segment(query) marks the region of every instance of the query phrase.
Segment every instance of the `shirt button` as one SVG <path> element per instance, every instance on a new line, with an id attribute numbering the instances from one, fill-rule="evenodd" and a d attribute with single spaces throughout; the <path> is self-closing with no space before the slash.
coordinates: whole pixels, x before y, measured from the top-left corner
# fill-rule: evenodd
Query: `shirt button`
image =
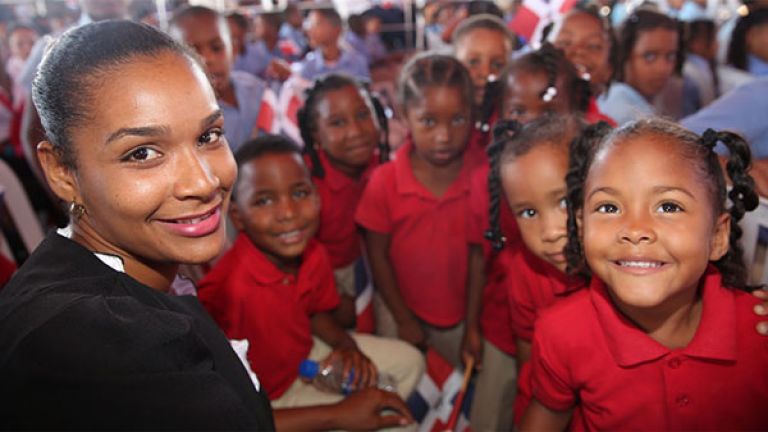
<path id="1" fill-rule="evenodd" d="M 283 285 L 286 285 L 290 284 L 290 279 L 287 277 L 285 277 L 282 281 Z"/>
<path id="2" fill-rule="evenodd" d="M 689 405 L 690 401 L 687 395 L 685 394 L 682 394 L 678 395 L 675 402 L 680 407 L 684 407 L 688 405 Z"/>
<path id="3" fill-rule="evenodd" d="M 680 367 L 681 363 L 680 359 L 678 358 L 673 358 L 668 361 L 668 366 L 673 369 L 676 369 Z"/>

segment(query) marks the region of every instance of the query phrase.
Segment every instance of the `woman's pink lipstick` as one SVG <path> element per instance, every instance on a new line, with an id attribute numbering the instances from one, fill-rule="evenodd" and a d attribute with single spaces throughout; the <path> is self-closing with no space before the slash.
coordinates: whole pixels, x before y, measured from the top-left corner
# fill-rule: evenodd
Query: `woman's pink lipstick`
<path id="1" fill-rule="evenodd" d="M 219 205 L 210 211 L 201 215 L 180 219 L 158 221 L 167 229 L 178 235 L 195 238 L 206 236 L 218 230 L 221 220 L 221 206 Z"/>

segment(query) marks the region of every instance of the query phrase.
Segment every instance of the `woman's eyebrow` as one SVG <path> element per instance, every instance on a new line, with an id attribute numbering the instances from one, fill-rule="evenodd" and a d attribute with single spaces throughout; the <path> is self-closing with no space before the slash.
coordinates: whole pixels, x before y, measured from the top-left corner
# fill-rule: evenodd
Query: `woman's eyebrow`
<path id="1" fill-rule="evenodd" d="M 166 125 L 162 125 L 160 126 L 130 127 L 121 128 L 110 134 L 105 143 L 109 144 L 121 138 L 128 136 L 151 137 L 166 135 L 170 133 L 170 127 Z"/>
<path id="2" fill-rule="evenodd" d="M 208 127 L 213 123 L 223 116 L 222 110 L 218 109 L 203 119 L 200 124 L 203 129 L 207 128 Z"/>

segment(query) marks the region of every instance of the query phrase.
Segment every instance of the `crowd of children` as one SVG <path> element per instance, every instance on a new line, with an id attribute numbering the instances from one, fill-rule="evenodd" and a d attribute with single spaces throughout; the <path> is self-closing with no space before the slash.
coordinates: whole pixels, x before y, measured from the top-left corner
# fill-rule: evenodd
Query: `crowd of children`
<path id="1" fill-rule="evenodd" d="M 413 428 L 413 418 L 404 404 L 425 372 L 425 352 L 435 351 L 456 368 L 475 368 L 469 420 L 474 430 L 679 430 L 700 429 L 759 430 L 768 427 L 768 295 L 750 282 L 743 258 L 740 221 L 768 190 L 768 129 L 764 126 L 768 96 L 768 10 L 752 4 L 723 26 L 692 1 L 680 11 L 650 2 L 641 5 L 580 2 L 528 36 L 512 32 L 525 4 L 506 15 L 492 2 L 430 2 L 426 40 L 433 50 L 412 55 L 388 52 L 380 33 L 381 18 L 373 11 L 350 15 L 347 23 L 333 7 L 310 8 L 305 14 L 292 2 L 285 11 L 253 14 L 183 5 L 174 10 L 167 31 L 204 65 L 223 119 L 223 132 L 239 171 L 231 188 L 229 248 L 202 268 L 195 295 L 229 340 L 248 340 L 245 364 L 271 402 L 279 429 Z M 18 24 L 7 31 L 10 54 L 0 81 L 0 139 L 14 168 L 28 154 L 34 121 L 20 119 L 32 106 L 22 77 L 34 64 L 35 26 Z M 341 365 L 353 392 L 350 396 L 325 392 L 298 375 L 305 359 Z M 376 68 L 397 68 L 394 102 L 377 93 Z M 278 101 L 294 79 L 308 87 L 282 111 Z M 394 377 L 397 397 L 376 389 L 379 372 Z M 718 31 L 732 30 L 724 61 L 718 60 Z M 735 115 L 732 107 L 750 96 L 760 111 Z M 83 4 L 86 19 L 121 18 L 126 10 L 99 14 Z M 391 122 L 408 131 L 403 142 L 389 142 Z M 283 121 L 294 121 L 300 143 L 287 138 Z"/>

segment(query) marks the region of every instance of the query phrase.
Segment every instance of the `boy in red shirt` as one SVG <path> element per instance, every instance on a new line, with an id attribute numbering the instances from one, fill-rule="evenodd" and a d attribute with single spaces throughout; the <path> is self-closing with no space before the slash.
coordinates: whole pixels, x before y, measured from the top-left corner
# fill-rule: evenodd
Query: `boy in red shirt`
<path id="1" fill-rule="evenodd" d="M 200 283 L 199 298 L 230 339 L 247 339 L 250 343 L 248 361 L 269 395 L 274 408 L 283 408 L 338 403 L 343 395 L 325 393 L 298 379 L 299 364 L 306 358 L 325 362 L 342 361 L 345 371 L 355 370 L 354 384 L 358 389 L 376 385 L 378 368 L 396 378 L 400 395 L 406 398 L 419 379 L 424 366 L 421 354 L 403 342 L 363 335 L 350 335 L 339 326 L 330 314 L 339 302 L 329 259 L 323 247 L 313 239 L 319 223 L 319 200 L 298 147 L 287 139 L 276 136 L 266 136 L 245 144 L 237 154 L 240 175 L 235 187 L 230 215 L 235 226 L 241 233 L 232 248 Z M 409 415 L 394 416 L 393 426 L 409 419 Z M 399 399 L 393 405 L 400 410 L 405 409 Z M 281 423 L 278 410 L 277 423 Z"/>

